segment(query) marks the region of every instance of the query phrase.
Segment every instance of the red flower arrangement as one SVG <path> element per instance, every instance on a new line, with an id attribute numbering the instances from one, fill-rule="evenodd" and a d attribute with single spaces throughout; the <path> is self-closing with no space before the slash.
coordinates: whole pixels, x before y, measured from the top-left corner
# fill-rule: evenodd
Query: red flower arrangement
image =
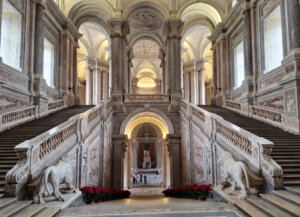
<path id="1" fill-rule="evenodd" d="M 99 188 L 95 186 L 83 186 L 85 187 L 81 187 L 80 190 L 81 191 L 83 196 L 83 200 L 88 204 L 93 202 L 93 201 L 97 203 L 97 202 L 104 201 L 119 199 L 127 198 L 130 196 L 130 192 L 128 191 L 116 189 L 106 188 Z"/>
<path id="2" fill-rule="evenodd" d="M 165 196 L 170 197 L 188 198 L 195 199 L 206 200 L 207 198 L 211 193 L 212 189 L 212 185 L 210 184 L 203 184 L 199 185 L 195 184 L 193 185 L 189 185 L 176 188 L 167 189 L 162 192 Z"/>

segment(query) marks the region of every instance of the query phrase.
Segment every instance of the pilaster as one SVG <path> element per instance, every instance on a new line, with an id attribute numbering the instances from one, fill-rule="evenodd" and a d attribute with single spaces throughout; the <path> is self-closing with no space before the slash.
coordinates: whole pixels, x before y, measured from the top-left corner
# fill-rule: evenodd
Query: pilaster
<path id="1" fill-rule="evenodd" d="M 111 61 L 112 83 L 112 92 L 113 110 L 123 112 L 123 95 L 126 91 L 125 83 L 127 74 L 128 66 L 127 67 L 128 62 L 127 58 L 123 58 L 127 56 L 127 41 L 126 37 L 129 32 L 129 28 L 128 24 L 125 20 L 117 18 L 109 20 L 109 25 L 111 32 Z"/>
<path id="2" fill-rule="evenodd" d="M 241 101 L 242 105 L 244 108 L 248 108 L 248 105 L 252 105 L 253 103 L 254 81 L 253 72 L 253 68 L 252 47 L 252 38 L 251 13 L 251 9 L 250 2 L 246 1 L 243 9 L 243 13 L 244 29 L 243 27 L 244 38 L 243 42 L 244 48 L 244 66 L 245 78 L 242 84 L 242 96 Z"/>
<path id="3" fill-rule="evenodd" d="M 123 135 L 116 135 L 112 136 L 112 146 L 113 144 L 112 151 L 112 170 L 111 172 L 112 176 L 111 178 L 112 182 L 111 187 L 117 189 L 122 189 L 123 187 L 124 166 L 124 159 L 127 145 L 126 144 L 127 137 Z"/>
<path id="4" fill-rule="evenodd" d="M 179 135 L 173 134 L 169 134 L 171 135 L 167 135 L 167 142 L 170 158 L 171 182 L 171 186 L 173 187 L 177 187 L 181 186 L 181 161 L 180 163 L 181 155 L 181 147 L 180 149 L 181 143 L 181 136 Z"/>
<path id="5" fill-rule="evenodd" d="M 169 112 L 178 112 L 180 108 L 181 92 L 181 33 L 183 26 L 183 22 L 179 19 L 170 19 L 165 23 L 164 30 L 164 34 L 167 38 L 166 43 L 166 78 L 165 76 L 166 82 L 166 92 L 171 95 L 171 103 L 169 107 Z"/>
<path id="6" fill-rule="evenodd" d="M 46 82 L 44 78 L 43 77 L 43 73 L 44 51 L 44 30 L 44 21 L 45 5 L 45 1 L 37 1 L 39 0 L 35 1 L 36 5 L 35 18 L 35 24 L 34 39 L 35 43 L 34 48 L 34 98 L 34 104 L 39 104 L 44 103 L 47 101 L 46 94 Z"/>

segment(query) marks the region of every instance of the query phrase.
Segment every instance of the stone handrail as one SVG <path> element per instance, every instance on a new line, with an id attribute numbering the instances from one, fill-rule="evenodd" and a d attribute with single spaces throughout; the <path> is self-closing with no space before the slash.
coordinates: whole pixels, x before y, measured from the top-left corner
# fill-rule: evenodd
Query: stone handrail
<path id="1" fill-rule="evenodd" d="M 230 152 L 240 160 L 246 161 L 249 168 L 259 174 L 261 170 L 262 171 L 264 178 L 275 185 L 273 187 L 281 185 L 282 177 L 283 172 L 281 167 L 272 159 L 270 155 L 272 151 L 274 144 L 270 141 L 264 138 L 258 136 L 235 125 L 224 119 L 220 116 L 209 112 L 201 108 L 191 105 L 191 113 L 195 118 L 192 119 L 198 124 L 205 134 L 214 142 L 218 144 L 226 150 Z"/>
<path id="2" fill-rule="evenodd" d="M 258 120 L 272 125 L 283 129 L 292 133 L 299 134 L 300 129 L 299 124 L 299 119 L 290 115 L 287 115 L 282 112 L 270 109 L 260 106 L 248 105 L 250 106 L 242 106 L 241 103 L 234 101 L 226 99 L 225 98 L 224 107 L 225 108 L 231 110 L 247 117 L 253 118 Z"/>
<path id="3" fill-rule="evenodd" d="M 251 117 L 255 117 L 261 118 L 265 120 L 273 122 L 275 124 L 281 124 L 282 122 L 282 114 L 279 112 L 274 111 L 263 108 L 256 106 L 250 106 L 250 112 L 249 116 Z"/>
<path id="4" fill-rule="evenodd" d="M 28 179 L 33 180 L 40 176 L 43 170 L 47 167 L 54 164 L 58 161 L 78 144 L 88 136 L 91 131 L 95 128 L 97 124 L 102 118 L 101 114 L 103 105 L 98 105 L 83 113 L 73 116 L 67 121 L 30 140 L 26 140 L 15 147 L 19 160 L 15 166 L 7 173 L 6 178 L 7 185 L 6 192 L 12 195 L 17 195 L 20 190 L 26 185 Z"/>
<path id="5" fill-rule="evenodd" d="M 231 100 L 225 99 L 224 102 L 225 105 L 223 106 L 231 110 L 238 111 L 242 110 L 241 109 L 241 104 L 237 102 Z"/>
<path id="6" fill-rule="evenodd" d="M 45 104 L 34 106 L 30 106 L 22 108 L 16 110 L 3 113 L 0 114 L 0 132 L 10 128 L 24 123 L 47 115 L 65 108 L 65 99 L 55 101 L 47 103 L 49 104 Z"/>
<path id="7" fill-rule="evenodd" d="M 170 102 L 170 96 L 168 95 L 157 94 L 153 95 L 147 94 L 132 94 L 128 95 L 125 95 L 124 98 L 124 102 L 126 103 L 147 102 L 161 102 L 166 103 Z"/>

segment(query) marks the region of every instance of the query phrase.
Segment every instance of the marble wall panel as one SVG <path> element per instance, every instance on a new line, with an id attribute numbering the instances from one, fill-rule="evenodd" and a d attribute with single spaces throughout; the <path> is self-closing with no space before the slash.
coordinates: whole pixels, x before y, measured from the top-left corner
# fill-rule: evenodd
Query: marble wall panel
<path id="1" fill-rule="evenodd" d="M 205 175 L 204 169 L 205 167 L 205 153 L 204 155 L 205 148 L 202 142 L 198 136 L 197 135 L 193 135 L 193 142 L 192 140 L 193 148 L 193 156 L 194 182 L 196 183 L 200 183 L 204 181 Z"/>
<path id="2" fill-rule="evenodd" d="M 188 152 L 189 148 L 187 147 L 188 145 L 187 137 L 188 135 L 187 127 L 185 123 L 182 123 L 181 128 L 181 173 L 182 179 L 181 177 L 182 183 L 182 185 L 187 185 L 188 183 L 188 159 Z"/>
<path id="3" fill-rule="evenodd" d="M 90 146 L 89 149 L 89 183 L 93 185 L 98 186 L 99 182 L 100 168 L 100 154 L 101 150 L 100 149 L 101 147 L 100 140 L 99 136 L 97 136 Z"/>

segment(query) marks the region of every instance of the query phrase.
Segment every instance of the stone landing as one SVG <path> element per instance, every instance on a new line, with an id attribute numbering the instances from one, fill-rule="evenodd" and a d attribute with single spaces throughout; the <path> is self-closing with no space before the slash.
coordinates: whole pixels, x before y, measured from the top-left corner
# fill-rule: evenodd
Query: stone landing
<path id="1" fill-rule="evenodd" d="M 116 217 L 120 216 L 129 217 L 129 216 L 136 217 L 167 217 L 171 216 L 182 217 L 192 217 L 217 216 L 230 217 L 243 216 L 235 207 L 230 204 L 221 202 L 216 202 L 211 199 L 204 201 L 174 198 L 168 198 L 161 196 L 150 196 L 144 195 L 144 197 L 131 197 L 127 199 L 112 201 L 89 205 L 85 205 L 78 207 L 64 209 L 58 216 L 63 217 L 80 217 L 87 216 L 91 217 L 102 216 L 108 217 L 112 216 Z"/>

